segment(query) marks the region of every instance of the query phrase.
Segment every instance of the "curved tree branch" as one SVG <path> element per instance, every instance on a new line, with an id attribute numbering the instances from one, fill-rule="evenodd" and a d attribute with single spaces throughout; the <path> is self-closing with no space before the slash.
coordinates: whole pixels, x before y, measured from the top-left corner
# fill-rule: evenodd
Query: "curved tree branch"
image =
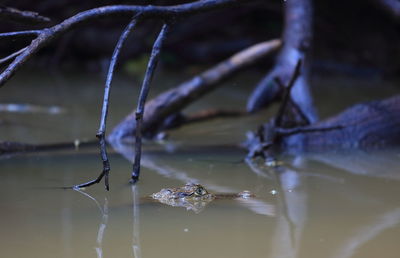
<path id="1" fill-rule="evenodd" d="M 83 23 L 93 20 L 108 16 L 127 14 L 128 15 L 134 15 L 141 12 L 144 18 L 151 18 L 164 19 L 188 15 L 200 12 L 203 12 L 243 2 L 254 1 L 252 0 L 203 0 L 192 3 L 172 6 L 154 6 L 150 5 L 146 6 L 124 5 L 107 6 L 91 9 L 77 14 L 52 27 L 41 30 L 37 37 L 33 40 L 26 50 L 19 55 L 15 59 L 0 75 L 0 88 L 4 85 L 23 64 L 32 57 L 35 53 L 61 35 L 70 30 Z M 8 34 L 0 34 L 0 38 Z"/>
<path id="2" fill-rule="evenodd" d="M 43 31 L 41 30 L 26 30 L 26 31 L 8 32 L 4 33 L 0 33 L 0 39 L 11 39 L 20 38 L 25 38 L 31 36 L 38 36 Z"/>

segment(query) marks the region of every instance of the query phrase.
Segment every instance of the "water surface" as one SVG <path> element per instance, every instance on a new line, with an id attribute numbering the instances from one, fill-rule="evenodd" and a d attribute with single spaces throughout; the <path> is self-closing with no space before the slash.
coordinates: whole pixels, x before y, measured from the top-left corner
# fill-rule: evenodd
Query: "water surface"
<path id="1" fill-rule="evenodd" d="M 56 188 L 83 182 L 93 178 L 102 170 L 97 148 L 93 147 L 9 157 L 0 160 L 0 205 L 1 209 L 0 232 L 1 257 L 193 257 L 297 257 L 301 258 L 342 257 L 366 258 L 385 257 L 399 257 L 400 215 L 400 173 L 399 150 L 334 152 L 279 157 L 286 164 L 278 169 L 266 168 L 259 163 L 250 165 L 242 161 L 246 153 L 237 146 L 245 137 L 245 132 L 254 129 L 273 114 L 275 108 L 256 115 L 239 119 L 222 119 L 186 126 L 170 132 L 169 140 L 163 144 L 147 143 L 144 152 L 142 175 L 139 184 L 133 187 L 127 183 L 131 167 L 132 149 L 128 145 L 118 151 L 111 151 L 111 192 L 105 192 L 103 185 L 94 186 L 81 192 Z M 0 103 L 27 103 L 46 106 L 61 106 L 66 112 L 59 114 L 29 114 L 1 113 L 0 140 L 15 140 L 33 143 L 41 143 L 93 138 L 98 126 L 102 79 L 95 76 L 45 76 L 26 74 L 16 78 L 2 89 Z M 359 82 L 339 80 L 319 80 L 315 82 L 316 101 L 322 116 L 330 115 L 357 101 L 381 98 L 398 92 L 390 83 L 377 86 L 375 82 Z M 201 183 L 212 193 L 232 193 L 248 189 L 258 196 L 255 200 L 244 202 L 230 200 L 214 201 L 198 214 L 178 207 L 172 207 L 149 201 L 146 197 L 162 188 L 180 186 L 189 181 Z M 258 76 L 251 73 L 227 83 L 225 87 L 192 106 L 189 111 L 199 110 L 208 107 L 243 107 L 253 82 L 257 82 Z M 111 101 L 110 128 L 134 107 L 138 84 L 135 78 L 120 77 L 115 83 Z M 155 92 L 180 82 L 175 74 L 164 74 L 156 80 Z"/>

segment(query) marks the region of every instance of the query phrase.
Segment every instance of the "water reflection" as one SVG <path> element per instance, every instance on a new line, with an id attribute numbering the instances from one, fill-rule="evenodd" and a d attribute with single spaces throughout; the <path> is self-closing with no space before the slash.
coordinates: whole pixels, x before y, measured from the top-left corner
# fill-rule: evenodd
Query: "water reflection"
<path id="1" fill-rule="evenodd" d="M 136 258 L 140 258 L 142 257 L 141 253 L 140 242 L 140 224 L 139 195 L 138 185 L 133 185 L 131 186 L 132 194 L 132 204 L 133 224 L 133 228 L 132 233 L 133 231 L 132 240 L 132 247 L 133 257 Z"/>
<path id="2" fill-rule="evenodd" d="M 336 254 L 333 255 L 334 258 L 348 258 L 352 257 L 359 249 L 366 245 L 385 231 L 395 226 L 400 223 L 400 207 L 391 211 L 386 212 L 355 232 L 346 239 Z"/>
<path id="3" fill-rule="evenodd" d="M 109 215 L 108 202 L 107 198 L 105 198 L 103 208 L 100 205 L 96 198 L 95 198 L 89 194 L 79 189 L 73 189 L 73 190 L 78 192 L 91 200 L 95 203 L 99 210 L 102 216 L 102 218 L 99 226 L 96 240 L 96 244 L 97 244 L 94 248 L 96 252 L 98 258 L 103 258 L 103 240 L 105 231 L 108 221 Z"/>
<path id="4" fill-rule="evenodd" d="M 277 167 L 277 178 L 280 188 L 278 197 L 279 209 L 282 212 L 278 218 L 275 236 L 276 234 L 273 252 L 273 257 L 297 257 L 300 248 L 301 238 L 305 225 L 307 217 L 307 208 L 308 195 L 306 191 L 305 183 L 301 176 L 297 171 L 282 167 Z"/>
<path id="5" fill-rule="evenodd" d="M 97 236 L 97 247 L 95 247 L 95 248 L 97 255 L 98 258 L 102 258 L 103 256 L 103 246 L 102 246 L 104 234 L 107 225 L 108 219 L 108 203 L 107 199 L 105 199 L 103 208 L 102 217 L 101 223 L 100 223 Z"/>
<path id="6" fill-rule="evenodd" d="M 328 153 L 311 153 L 305 154 L 306 158 L 310 160 L 314 160 L 335 168 L 345 171 L 352 174 L 378 178 L 400 180 L 400 174 L 398 170 L 400 164 L 399 157 L 400 150 L 396 149 L 390 149 L 388 150 L 345 150 Z"/>
<path id="7" fill-rule="evenodd" d="M 76 161 L 86 171 L 98 166 L 97 148 L 92 151 L 82 150 L 85 155 L 71 156 L 71 152 L 59 153 L 50 159 L 42 154 L 40 163 L 37 157 L 31 156 L 37 170 L 30 171 L 32 164 L 26 164 L 16 157 L 3 161 L 1 170 L 4 175 L 0 191 L 7 189 L 9 195 L 0 201 L 5 220 L 16 221 L 2 226 L 2 248 L 8 257 L 21 257 L 19 250 L 10 248 L 10 242 L 26 237 L 23 243 L 32 245 L 29 252 L 36 255 L 44 251 L 34 247 L 42 244 L 40 237 L 33 237 L 32 232 L 41 232 L 51 238 L 48 242 L 60 249 L 58 257 L 79 257 L 82 253 L 87 257 L 108 257 L 115 253 L 120 257 L 186 257 L 176 252 L 186 253 L 193 251 L 192 257 L 212 256 L 225 257 L 270 257 L 307 258 L 332 257 L 375 258 L 381 253 L 394 258 L 399 250 L 396 240 L 399 233 L 400 213 L 398 197 L 399 182 L 397 175 L 399 171 L 398 151 L 354 153 L 352 163 L 346 155 L 339 154 L 331 155 L 317 154 L 283 157 L 284 165 L 272 169 L 253 164 L 259 171 L 253 174 L 245 164 L 224 164 L 222 160 L 236 160 L 236 156 L 223 157 L 210 147 L 205 157 L 196 150 L 199 160 L 210 156 L 221 161 L 215 166 L 216 172 L 209 174 L 202 171 L 209 165 L 199 161 L 188 161 L 191 155 L 185 156 L 178 148 L 175 153 L 166 155 L 152 147 L 144 156 L 144 166 L 151 170 L 144 169 L 143 180 L 137 185 L 126 187 L 128 161 L 113 154 L 113 189 L 107 194 L 101 186 L 77 192 L 56 190 L 52 188 L 32 189 L 30 186 L 45 182 L 53 186 L 61 182 L 72 185 L 71 171 L 75 170 Z M 237 192 L 245 189 L 240 182 L 251 182 L 250 190 L 257 193 L 260 198 L 241 201 L 214 201 L 200 215 L 150 202 L 145 197 L 163 187 L 177 186 L 191 180 L 199 182 L 216 192 Z M 18 221 L 19 213 L 25 214 L 24 205 L 28 205 L 30 217 Z M 54 173 L 55 169 L 65 169 L 62 180 Z M 54 220 L 51 211 L 56 209 L 61 221 Z M 53 228 L 59 228 L 57 223 L 61 223 L 62 231 L 47 233 Z M 93 167 L 84 165 L 89 159 L 93 159 Z M 22 178 L 11 167 L 26 174 Z M 63 167 L 59 164 L 72 164 L 75 159 L 75 165 Z M 95 205 L 82 201 L 83 197 Z M 24 223 L 30 225 L 24 232 Z M 239 246 L 246 252 L 240 254 Z M 41 172 L 41 179 L 34 176 Z M 125 152 L 128 157 L 133 153 Z M 61 239 L 57 241 L 57 233 Z M 123 169 L 118 168 L 123 163 Z"/>
<path id="8" fill-rule="evenodd" d="M 183 257 L 199 258 L 210 257 L 265 257 L 312 258 L 331 257 L 374 258 L 378 257 L 399 258 L 400 248 L 397 240 L 400 233 L 399 191 L 400 187 L 400 163 L 399 150 L 296 154 L 282 157 L 285 165 L 273 171 L 253 163 L 253 170 L 244 164 L 230 164 L 226 161 L 237 161 L 247 155 L 231 148 L 217 149 L 214 145 L 237 144 L 243 139 L 246 131 L 253 130 L 273 114 L 274 110 L 241 119 L 217 120 L 178 129 L 170 134 L 172 140 L 161 147 L 148 144 L 145 150 L 143 178 L 138 185 L 131 187 L 126 185 L 133 153 L 129 150 L 120 152 L 127 158 L 111 153 L 112 170 L 111 174 L 112 190 L 106 194 L 102 185 L 87 189 L 93 199 L 97 199 L 96 207 L 85 200 L 91 199 L 73 191 L 55 190 L 54 186 L 72 185 L 96 176 L 100 167 L 97 148 L 36 154 L 0 159 L 0 201 L 1 215 L 0 248 L 2 257 Z M 40 103 L 47 107 L 59 105 L 69 111 L 52 116 L 42 112 L 31 114 L 2 113 L 0 130 L 3 140 L 37 143 L 65 141 L 92 136 L 97 127 L 99 106 L 103 93 L 98 87 L 102 79 L 91 76 L 71 78 L 62 85 L 51 80 L 42 81 L 49 76 L 40 76 L 40 83 L 27 74 L 12 81 L 14 85 L 3 92 L 1 103 L 7 103 L 12 99 L 19 103 Z M 227 201 L 213 202 L 200 214 L 145 201 L 141 198 L 166 187 L 181 185 L 189 181 L 202 183 L 213 192 L 224 193 L 238 192 L 248 189 L 260 196 L 261 201 L 256 203 Z M 354 87 L 355 82 L 330 80 L 328 92 L 322 83 L 315 89 L 321 93 L 316 98 L 324 115 L 330 115 L 351 104 L 366 98 L 373 99 L 398 92 L 398 87 L 388 91 L 384 83 L 376 87 Z M 245 87 L 232 87 L 226 86 L 197 105 L 193 110 L 212 106 L 223 108 L 243 105 L 246 101 Z M 115 89 L 110 125 L 117 123 L 132 107 L 132 78 L 121 79 Z M 158 86 L 175 85 L 169 74 L 159 78 Z M 249 79 L 258 77 L 251 74 L 243 80 L 237 80 L 236 85 L 248 85 Z M 21 91 L 21 86 L 36 89 L 33 96 L 30 91 Z"/>
<path id="9" fill-rule="evenodd" d="M 107 198 L 104 199 L 104 203 L 102 207 L 96 198 L 82 190 L 76 189 L 73 190 L 78 192 L 87 198 L 94 202 L 98 209 L 101 214 L 101 221 L 98 227 L 97 235 L 96 240 L 96 245 L 94 248 L 96 252 L 97 258 L 104 258 L 103 242 L 107 225 L 109 220 L 109 204 Z M 132 197 L 132 217 L 133 215 L 132 224 L 132 256 L 135 258 L 141 258 L 140 237 L 140 202 L 138 186 L 136 185 L 131 185 Z"/>
<path id="10" fill-rule="evenodd" d="M 279 166 L 273 169 L 280 187 L 280 192 L 277 210 L 281 212 L 277 216 L 277 222 L 273 247 L 271 254 L 272 257 L 302 257 L 300 251 L 305 228 L 309 219 L 307 212 L 310 208 L 308 204 L 309 195 L 308 191 L 307 182 L 303 177 L 316 176 L 323 180 L 335 181 L 341 183 L 345 182 L 340 174 L 336 180 L 330 176 L 320 175 L 314 172 L 303 173 L 308 168 L 307 164 L 307 160 L 316 160 L 337 168 L 339 168 L 351 174 L 395 180 L 400 179 L 400 174 L 398 170 L 399 163 L 397 151 L 373 151 L 369 152 L 358 150 L 353 151 L 333 153 L 311 153 L 301 156 L 295 156 L 291 161 L 290 167 L 295 169 L 290 169 L 285 166 Z M 343 239 L 331 257 L 338 258 L 344 258 L 355 257 L 358 251 L 376 238 L 385 231 L 392 228 L 400 223 L 400 209 L 396 208 L 389 211 L 384 210 L 378 211 L 374 218 L 369 220 L 355 229 Z M 249 163 L 252 171 L 265 177 L 265 171 L 253 163 Z M 366 202 L 370 202 L 369 196 L 363 196 Z M 384 203 L 386 199 L 377 199 L 376 201 Z"/>

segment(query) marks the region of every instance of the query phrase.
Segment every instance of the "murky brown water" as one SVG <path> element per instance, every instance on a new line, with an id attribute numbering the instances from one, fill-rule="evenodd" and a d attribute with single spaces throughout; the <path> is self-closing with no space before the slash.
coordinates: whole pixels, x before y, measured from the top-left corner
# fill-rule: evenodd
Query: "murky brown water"
<path id="1" fill-rule="evenodd" d="M 399 257 L 400 215 L 400 150 L 374 152 L 358 151 L 281 157 L 287 165 L 276 171 L 260 167 L 255 170 L 241 160 L 246 153 L 234 146 L 244 139 L 245 132 L 269 117 L 272 111 L 267 111 L 257 115 L 241 119 L 218 120 L 187 126 L 171 132 L 169 141 L 163 144 L 146 144 L 143 162 L 142 178 L 135 188 L 127 184 L 131 167 L 131 149 L 125 148 L 123 156 L 114 152 L 110 155 L 112 168 L 110 192 L 106 192 L 102 185 L 92 187 L 83 192 L 55 188 L 83 182 L 96 176 L 101 168 L 97 148 L 84 148 L 78 151 L 61 151 L 13 157 L 0 160 L 0 206 L 1 210 L 0 231 L 0 257 L 193 257 L 300 257 L 308 258 L 335 257 L 373 258 L 380 257 Z M 101 78 L 67 76 L 63 78 L 58 77 L 29 75 L 17 78 L 1 90 L 0 103 L 24 103 L 61 106 L 66 112 L 57 115 L 1 113 L 0 140 L 16 140 L 34 143 L 62 141 L 71 141 L 77 138 L 92 138 L 97 129 L 102 83 Z M 237 192 L 248 189 L 258 195 L 255 200 L 244 202 L 229 200 L 213 201 L 199 214 L 142 199 L 162 188 L 182 185 L 189 181 L 199 182 L 213 192 Z M 356 101 L 389 96 L 397 91 L 390 84 L 375 88 L 372 82 L 354 82 L 339 79 L 336 83 L 316 80 L 316 85 L 325 85 L 315 89 L 322 115 L 332 114 Z M 235 81 L 190 109 L 197 109 L 212 105 L 222 107 L 239 106 L 243 104 L 249 90 L 241 86 L 257 80 L 250 74 Z M 119 78 L 112 95 L 111 124 L 118 122 L 135 104 L 132 100 L 136 95 L 127 78 Z M 170 85 L 176 84 L 176 78 L 166 75 L 163 79 Z"/>

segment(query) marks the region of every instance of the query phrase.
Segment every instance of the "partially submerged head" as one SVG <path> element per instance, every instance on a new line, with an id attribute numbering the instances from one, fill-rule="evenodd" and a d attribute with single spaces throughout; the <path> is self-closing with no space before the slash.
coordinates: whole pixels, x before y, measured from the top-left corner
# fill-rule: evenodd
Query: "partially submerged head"
<path id="1" fill-rule="evenodd" d="M 187 183 L 185 186 L 177 188 L 165 188 L 158 192 L 151 195 L 152 198 L 157 200 L 162 203 L 172 206 L 179 207 L 185 207 L 186 209 L 195 211 L 197 213 L 201 211 L 209 202 L 213 200 L 215 196 L 207 191 L 202 185 L 198 184 L 191 183 Z"/>
<path id="2" fill-rule="evenodd" d="M 167 188 L 163 189 L 159 192 L 153 194 L 152 197 L 153 198 L 158 200 L 163 199 L 182 199 L 180 198 L 189 199 L 198 199 L 196 200 L 207 199 L 213 196 L 202 186 L 203 185 L 191 183 L 187 183 L 185 186 L 177 188 Z"/>

